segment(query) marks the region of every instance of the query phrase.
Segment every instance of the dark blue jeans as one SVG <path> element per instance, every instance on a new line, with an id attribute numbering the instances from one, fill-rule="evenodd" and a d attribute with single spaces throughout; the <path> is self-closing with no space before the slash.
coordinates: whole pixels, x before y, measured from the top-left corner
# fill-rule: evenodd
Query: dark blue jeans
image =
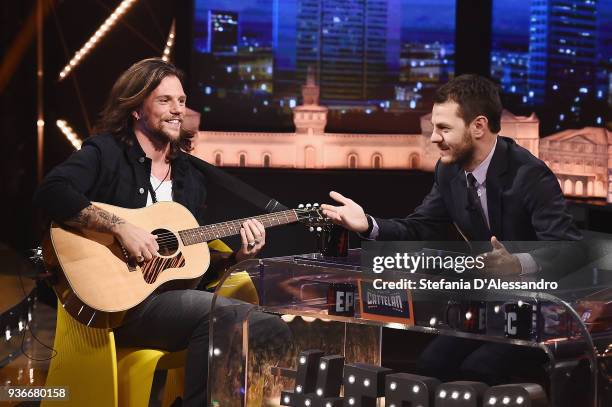
<path id="1" fill-rule="evenodd" d="M 176 290 L 162 293 L 150 298 L 130 314 L 130 322 L 113 331 L 118 345 L 126 347 L 147 347 L 171 351 L 187 350 L 187 358 L 185 370 L 185 388 L 182 406 L 201 407 L 206 404 L 206 386 L 208 362 L 209 330 L 209 320 L 213 294 L 205 291 L 193 290 Z M 275 350 L 281 349 L 291 344 L 291 336 L 289 328 L 278 316 L 256 311 L 249 316 L 249 336 L 257 339 L 255 346 L 265 346 Z M 216 307 L 221 307 L 242 302 L 236 300 L 218 297 Z"/>

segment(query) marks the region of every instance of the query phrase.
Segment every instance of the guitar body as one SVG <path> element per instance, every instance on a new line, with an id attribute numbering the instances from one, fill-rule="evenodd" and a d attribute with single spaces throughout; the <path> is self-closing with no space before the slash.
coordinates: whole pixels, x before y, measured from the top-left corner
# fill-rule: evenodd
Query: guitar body
<path id="1" fill-rule="evenodd" d="M 195 286 L 210 264 L 210 256 L 206 242 L 184 245 L 178 232 L 199 227 L 197 221 L 185 207 L 175 202 L 160 202 L 142 209 L 127 209 L 95 202 L 94 205 L 114 214 L 125 220 L 158 236 L 159 256 L 140 264 L 133 263 L 113 236 L 105 233 L 69 229 L 53 223 L 43 244 L 43 256 L 48 270 L 57 272 L 53 287 L 61 303 L 70 315 L 83 324 L 99 328 L 111 328 L 120 325 L 126 312 L 141 303 L 154 292 L 162 288 L 185 288 Z"/>

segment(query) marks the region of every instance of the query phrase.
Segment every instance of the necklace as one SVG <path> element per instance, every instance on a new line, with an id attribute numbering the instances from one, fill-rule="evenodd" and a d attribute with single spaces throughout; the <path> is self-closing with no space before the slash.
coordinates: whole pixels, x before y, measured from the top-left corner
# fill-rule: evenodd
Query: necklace
<path id="1" fill-rule="evenodd" d="M 160 187 L 168 177 L 170 173 L 171 166 L 172 165 L 168 164 L 168 169 L 164 177 L 159 184 L 153 191 L 155 193 Z"/>

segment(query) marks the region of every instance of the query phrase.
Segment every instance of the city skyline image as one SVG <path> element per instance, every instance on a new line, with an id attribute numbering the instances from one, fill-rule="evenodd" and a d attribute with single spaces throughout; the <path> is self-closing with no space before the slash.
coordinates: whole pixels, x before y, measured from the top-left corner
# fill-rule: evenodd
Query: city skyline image
<path id="1" fill-rule="evenodd" d="M 321 104 L 329 108 L 328 129 L 364 133 L 401 133 L 418 131 L 419 117 L 431 110 L 434 89 L 454 76 L 455 0 L 422 1 L 416 0 L 195 0 L 193 56 L 192 61 L 190 103 L 202 116 L 202 127 L 208 129 L 286 131 L 292 128 L 292 111 L 300 102 L 300 90 L 309 71 L 314 72 L 315 81 L 320 87 Z M 524 0 L 520 1 L 494 0 L 493 5 L 491 64 L 491 77 L 500 84 L 504 106 L 515 114 L 530 115 L 533 111 L 539 117 L 543 136 L 568 128 L 604 125 L 609 119 L 612 54 L 612 2 L 592 0 Z M 218 17 L 224 14 L 233 17 L 226 21 Z M 243 120 L 235 121 L 236 114 Z"/>

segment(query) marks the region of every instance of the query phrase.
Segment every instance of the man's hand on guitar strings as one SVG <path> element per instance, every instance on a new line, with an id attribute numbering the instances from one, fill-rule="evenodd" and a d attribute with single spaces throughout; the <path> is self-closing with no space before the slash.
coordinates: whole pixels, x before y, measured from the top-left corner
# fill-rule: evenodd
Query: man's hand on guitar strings
<path id="1" fill-rule="evenodd" d="M 154 256 L 158 256 L 159 246 L 157 242 L 157 236 L 150 233 L 132 224 L 126 222 L 116 226 L 112 229 L 115 236 L 131 258 L 135 259 L 138 263 L 142 263 L 144 261 L 150 261 Z"/>
<path id="2" fill-rule="evenodd" d="M 236 254 L 236 261 L 238 262 L 252 258 L 258 254 L 265 244 L 265 228 L 263 224 L 256 219 L 249 219 L 242 224 L 242 228 L 240 230 L 241 242 L 241 246 L 239 250 Z"/>

